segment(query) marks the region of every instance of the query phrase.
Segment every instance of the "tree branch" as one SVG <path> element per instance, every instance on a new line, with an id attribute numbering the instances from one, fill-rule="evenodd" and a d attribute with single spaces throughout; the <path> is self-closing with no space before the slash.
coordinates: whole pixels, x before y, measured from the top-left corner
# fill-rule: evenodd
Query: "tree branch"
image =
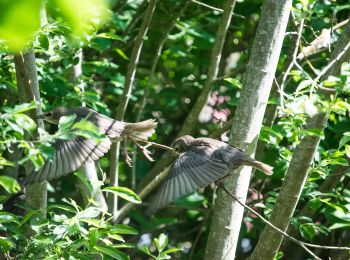
<path id="1" fill-rule="evenodd" d="M 254 154 L 255 147 L 257 142 L 274 76 L 276 70 L 292 4 L 291 0 L 285 1 L 265 0 L 263 6 L 251 54 L 244 79 L 242 91 L 240 97 L 239 103 L 235 112 L 230 137 L 230 144 L 239 147 L 244 148 L 246 143 L 251 144 L 246 148 L 246 153 L 250 155 Z M 234 259 L 240 229 L 243 215 L 243 209 L 239 204 L 229 200 L 227 194 L 221 190 L 219 190 L 213 213 L 211 227 L 206 248 L 205 259 Z M 242 167 L 232 172 L 232 175 L 225 180 L 225 184 L 234 194 L 234 195 L 245 201 L 249 185 L 251 170 L 249 167 Z"/>
<path id="2" fill-rule="evenodd" d="M 128 64 L 123 92 L 120 98 L 118 106 L 116 112 L 116 120 L 123 120 L 126 110 L 131 94 L 133 84 L 137 66 L 142 48 L 147 32 L 149 28 L 150 24 L 156 5 L 157 0 L 150 0 L 147 8 L 145 12 L 144 19 L 141 26 L 131 53 L 129 64 Z M 111 162 L 110 170 L 109 174 L 110 178 L 110 184 L 113 186 L 118 186 L 118 167 L 120 142 L 116 143 L 118 144 L 113 144 L 111 150 L 110 162 Z M 109 211 L 112 215 L 114 219 L 118 208 L 117 201 L 117 197 L 115 194 L 111 193 L 108 198 L 108 205 Z"/>
<path id="3" fill-rule="evenodd" d="M 289 219 L 292 217 L 307 178 L 309 168 L 313 160 L 315 153 L 320 141 L 320 136 L 305 136 L 297 147 L 294 152 L 275 206 L 272 213 L 270 221 L 276 226 L 283 230 L 286 230 L 289 224 Z M 250 259 L 272 259 L 278 250 L 282 240 L 282 236 L 272 229 L 266 226 Z M 342 62 L 350 59 L 350 53 L 349 49 L 339 58 L 338 58 L 350 41 L 350 23 L 343 33 L 335 49 L 331 59 L 332 65 L 323 76 L 321 80 L 325 79 L 331 75 L 337 76 Z M 321 109 L 314 117 L 308 119 L 307 122 L 306 129 L 319 129 L 323 131 L 327 122 L 329 111 L 324 113 Z M 323 101 L 330 101 L 332 95 L 323 92 Z"/>
<path id="4" fill-rule="evenodd" d="M 306 251 L 315 259 L 322 259 L 317 256 L 309 249 L 307 247 L 317 248 L 321 249 L 340 250 L 350 250 L 350 247 L 345 247 L 327 246 L 308 243 L 299 240 L 291 236 L 284 231 L 279 228 L 275 226 L 269 221 L 256 211 L 244 203 L 240 201 L 237 197 L 227 190 L 225 186 L 222 182 L 218 182 L 218 187 L 219 187 L 225 191 L 225 193 L 242 206 L 249 211 L 254 214 L 266 224 L 276 231 L 293 242 L 297 244 L 303 248 Z"/>

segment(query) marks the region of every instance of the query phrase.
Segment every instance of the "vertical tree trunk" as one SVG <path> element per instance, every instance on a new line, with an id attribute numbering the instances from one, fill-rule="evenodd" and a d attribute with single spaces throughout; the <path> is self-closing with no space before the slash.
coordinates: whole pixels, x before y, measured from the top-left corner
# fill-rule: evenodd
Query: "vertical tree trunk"
<path id="1" fill-rule="evenodd" d="M 311 164 L 320 141 L 320 136 L 305 136 L 297 147 L 294 152 L 275 206 L 272 213 L 270 220 L 275 226 L 285 231 L 289 225 L 289 221 L 293 214 L 307 178 L 309 168 Z M 272 259 L 278 250 L 283 238 L 281 234 L 268 227 L 265 228 L 253 253 L 250 259 Z M 332 55 L 331 61 L 336 61 L 328 72 L 324 74 L 321 80 L 327 79 L 329 75 L 338 76 L 342 62 L 350 60 L 349 41 L 350 43 L 350 23 L 343 33 Z M 329 111 L 325 112 L 320 108 L 317 114 L 307 120 L 306 130 L 316 128 L 322 130 L 326 127 Z M 330 101 L 332 94 L 326 93 L 321 93 L 324 91 L 319 91 L 323 96 L 324 101 Z M 334 92 L 332 95 L 334 97 Z"/>
<path id="2" fill-rule="evenodd" d="M 30 51 L 20 53 L 15 55 L 14 59 L 16 72 L 16 76 L 18 88 L 19 99 L 21 103 L 36 101 L 38 105 L 36 111 L 30 111 L 30 117 L 35 118 L 41 113 L 41 105 L 38 81 L 37 76 L 37 69 L 35 61 L 35 56 L 33 50 L 28 50 Z M 26 186 L 26 200 L 30 205 L 34 207 L 42 210 L 45 216 L 45 209 L 47 205 L 47 182 L 42 182 L 44 183 L 40 183 Z M 39 119 L 35 119 L 36 121 L 39 128 L 44 128 L 43 121 Z M 29 173 L 29 169 L 27 167 L 26 171 L 27 175 Z M 37 131 L 35 138 L 39 136 Z"/>
<path id="3" fill-rule="evenodd" d="M 233 121 L 233 125 L 230 137 L 230 143 L 239 147 L 244 147 L 246 142 L 251 144 L 245 152 L 249 154 L 253 154 L 256 146 L 264 114 L 282 45 L 287 24 L 292 1 L 272 0 L 266 0 L 263 5 L 260 20 L 243 84 L 243 87 L 240 99 Z M 205 255 L 205 259 L 234 259 L 241 224 L 244 210 L 242 206 L 231 200 L 220 188 L 215 206 Z M 228 178 L 225 182 L 226 187 L 244 203 L 247 194 L 250 178 L 251 168 L 247 167 L 243 167 L 233 172 L 232 176 Z"/>
<path id="4" fill-rule="evenodd" d="M 93 199 L 101 210 L 106 211 L 107 209 L 107 204 L 105 199 L 98 184 L 98 177 L 95 165 L 95 162 L 91 161 L 84 164 L 80 169 L 92 185 L 93 189 L 92 193 L 86 188 L 84 184 L 80 185 L 79 186 L 81 190 L 84 199 L 88 199 L 92 197 Z M 80 82 L 80 78 L 82 75 L 82 71 L 83 53 L 82 49 L 78 49 L 78 54 L 79 62 L 75 65 L 71 67 L 68 73 L 68 79 L 70 82 L 74 82 L 78 83 L 83 93 L 85 89 L 84 83 Z M 82 106 L 85 107 L 85 102 L 82 102 Z"/>
<path id="5" fill-rule="evenodd" d="M 116 112 L 116 119 L 123 121 L 127 106 L 129 102 L 130 97 L 134 81 L 137 66 L 146 34 L 147 34 L 152 17 L 156 6 L 157 0 L 150 0 L 147 7 L 143 21 L 133 47 L 125 78 L 125 82 L 123 92 L 118 105 Z M 118 143 L 112 145 L 111 152 L 110 160 L 111 162 L 109 176 L 110 174 L 110 184 L 113 186 L 118 186 L 118 165 L 120 154 L 120 142 L 116 142 Z M 118 207 L 118 199 L 116 195 L 111 193 L 108 197 L 108 210 L 112 215 L 114 221 L 116 218 Z"/>

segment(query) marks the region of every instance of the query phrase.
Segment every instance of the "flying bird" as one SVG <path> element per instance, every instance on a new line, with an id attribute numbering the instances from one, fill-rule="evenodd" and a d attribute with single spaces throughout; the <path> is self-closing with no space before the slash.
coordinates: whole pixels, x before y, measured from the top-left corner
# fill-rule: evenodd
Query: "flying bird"
<path id="1" fill-rule="evenodd" d="M 54 124 L 58 124 L 61 117 L 64 116 L 76 115 L 75 123 L 85 119 L 97 126 L 100 132 L 107 136 L 102 141 L 98 142 L 91 140 L 81 136 L 77 136 L 70 140 L 63 140 L 57 139 L 53 145 L 55 149 L 55 153 L 52 159 L 46 162 L 40 170 L 27 175 L 24 181 L 25 184 L 30 184 L 40 182 L 47 180 L 49 181 L 75 171 L 87 162 L 96 160 L 103 156 L 110 148 L 112 141 L 130 140 L 136 143 L 148 159 L 152 159 L 148 154 L 147 147 L 141 145 L 137 142 L 147 140 L 155 131 L 157 124 L 155 120 L 151 119 L 136 123 L 128 123 L 112 119 L 101 114 L 91 109 L 84 107 L 69 108 L 59 107 L 45 113 L 37 117 Z M 130 159 L 125 148 L 127 162 L 130 163 Z"/>
<path id="2" fill-rule="evenodd" d="M 218 181 L 229 175 L 232 169 L 235 169 L 243 165 L 251 166 L 263 172 L 267 175 L 273 174 L 273 167 L 256 160 L 247 155 L 241 150 L 231 145 L 221 141 L 210 138 L 194 138 L 188 134 L 176 140 L 174 144 L 174 152 L 179 153 L 179 158 L 171 165 L 168 175 L 162 184 L 151 205 L 147 211 L 150 216 L 160 208 L 182 196 L 194 191 L 199 188 L 208 186 L 210 183 Z"/>

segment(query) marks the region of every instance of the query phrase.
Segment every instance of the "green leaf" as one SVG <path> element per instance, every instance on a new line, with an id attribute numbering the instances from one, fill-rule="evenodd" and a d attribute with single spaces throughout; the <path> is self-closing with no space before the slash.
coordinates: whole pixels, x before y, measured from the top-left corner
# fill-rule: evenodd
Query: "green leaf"
<path id="1" fill-rule="evenodd" d="M 329 227 L 328 229 L 332 230 L 342 228 L 346 228 L 350 227 L 350 223 L 348 222 L 340 222 L 336 223 Z"/>
<path id="2" fill-rule="evenodd" d="M 242 89 L 242 85 L 240 81 L 234 78 L 225 78 L 224 81 L 229 82 L 233 88 Z"/>
<path id="3" fill-rule="evenodd" d="M 35 101 L 34 101 L 30 103 L 25 103 L 18 105 L 16 105 L 13 109 L 12 111 L 11 109 L 11 114 L 15 114 L 22 113 L 35 109 L 37 106 Z"/>
<path id="4" fill-rule="evenodd" d="M 120 41 L 125 42 L 122 37 L 117 35 L 114 33 L 108 32 L 104 32 L 106 33 L 101 33 L 96 36 L 97 37 L 111 39 Z"/>
<path id="5" fill-rule="evenodd" d="M 81 218 L 90 219 L 88 218 L 92 219 L 96 217 L 100 214 L 100 210 L 96 207 L 90 207 L 86 208 L 86 209 L 82 211 L 77 214 L 77 218 Z"/>
<path id="6" fill-rule="evenodd" d="M 10 240 L 4 237 L 0 237 L 0 251 L 5 252 L 7 252 L 10 248 L 14 248 L 15 246 L 15 244 Z"/>
<path id="7" fill-rule="evenodd" d="M 129 256 L 122 252 L 116 249 L 111 246 L 99 246 L 97 245 L 93 247 L 93 249 L 100 253 L 101 253 L 104 255 L 106 255 L 118 260 L 126 260 L 130 259 Z"/>
<path id="8" fill-rule="evenodd" d="M 39 43 L 41 47 L 45 50 L 48 50 L 49 48 L 49 41 L 48 36 L 42 33 L 41 33 L 38 38 Z"/>
<path id="9" fill-rule="evenodd" d="M 142 203 L 142 202 L 138 195 L 136 194 L 131 190 L 125 187 L 124 187 L 110 186 L 112 187 L 107 187 L 102 190 L 103 191 L 114 193 L 118 195 L 120 197 L 124 199 L 137 204 Z"/>
<path id="10" fill-rule="evenodd" d="M 135 229 L 127 225 L 123 224 L 116 224 L 110 229 L 109 230 L 110 233 L 124 234 L 137 235 L 138 233 L 139 232 Z"/>
<path id="11" fill-rule="evenodd" d="M 47 207 L 48 210 L 55 209 L 60 209 L 67 212 L 75 213 L 77 212 L 75 208 L 69 205 L 61 204 L 52 204 Z"/>
<path id="12" fill-rule="evenodd" d="M 339 149 L 344 146 L 344 145 L 350 141 L 350 132 L 345 132 L 339 142 Z"/>
<path id="13" fill-rule="evenodd" d="M 24 114 L 16 114 L 13 116 L 17 125 L 24 129 L 29 133 L 36 129 L 36 125 L 34 121 L 28 116 Z"/>
<path id="14" fill-rule="evenodd" d="M 0 23 L 0 38 L 6 41 L 6 45 L 8 46 L 11 51 L 17 52 L 22 50 L 26 48 L 28 41 L 32 39 L 33 34 L 39 29 L 40 25 L 40 10 L 42 6 L 42 0 L 33 0 L 29 1 L 21 0 L 23 1 L 18 0 L 16 1 L 0 1 L 1 18 Z"/>
<path id="15" fill-rule="evenodd" d="M 170 248 L 166 250 L 162 253 L 164 254 L 168 254 L 180 251 L 182 250 L 178 248 Z"/>
<path id="16" fill-rule="evenodd" d="M 19 220 L 18 220 L 16 215 L 6 212 L 0 212 L 0 223 L 15 223 L 19 224 L 20 223 Z"/>
<path id="17" fill-rule="evenodd" d="M 21 188 L 18 182 L 13 178 L 6 176 L 0 176 L 0 186 L 2 186 L 7 192 L 12 193 L 16 193 L 21 190 Z"/>
<path id="18" fill-rule="evenodd" d="M 77 116 L 75 115 L 77 114 L 72 114 L 74 115 L 64 116 L 63 116 L 60 118 L 58 128 L 61 130 L 66 130 L 71 128 L 75 121 Z"/>
<path id="19" fill-rule="evenodd" d="M 6 159 L 0 156 L 0 165 L 9 166 L 14 166 L 15 164 L 13 162 L 9 161 Z"/>
<path id="20" fill-rule="evenodd" d="M 158 250 L 159 254 L 160 253 L 164 250 L 168 243 L 168 237 L 163 233 L 161 233 L 158 238 L 155 238 L 154 241 Z"/>
<path id="21" fill-rule="evenodd" d="M 299 229 L 300 229 L 300 230 L 302 237 L 303 237 L 309 240 L 312 240 L 315 235 L 315 230 L 313 226 L 309 224 L 302 224 Z"/>

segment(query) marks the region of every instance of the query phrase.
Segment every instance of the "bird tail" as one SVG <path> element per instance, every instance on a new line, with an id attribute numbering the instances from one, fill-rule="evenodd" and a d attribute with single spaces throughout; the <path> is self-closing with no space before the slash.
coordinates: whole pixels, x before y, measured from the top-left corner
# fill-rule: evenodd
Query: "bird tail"
<path id="1" fill-rule="evenodd" d="M 264 173 L 269 176 L 273 174 L 273 167 L 271 166 L 254 159 L 248 156 L 245 159 L 244 157 L 244 162 L 243 164 L 254 167 L 255 168 L 263 172 Z"/>
<path id="2" fill-rule="evenodd" d="M 125 125 L 124 132 L 125 132 L 130 136 L 135 139 L 140 140 L 147 140 L 155 131 L 156 125 L 157 127 L 157 122 L 153 119 L 149 119 L 147 120 L 135 123 L 129 123 Z"/>

